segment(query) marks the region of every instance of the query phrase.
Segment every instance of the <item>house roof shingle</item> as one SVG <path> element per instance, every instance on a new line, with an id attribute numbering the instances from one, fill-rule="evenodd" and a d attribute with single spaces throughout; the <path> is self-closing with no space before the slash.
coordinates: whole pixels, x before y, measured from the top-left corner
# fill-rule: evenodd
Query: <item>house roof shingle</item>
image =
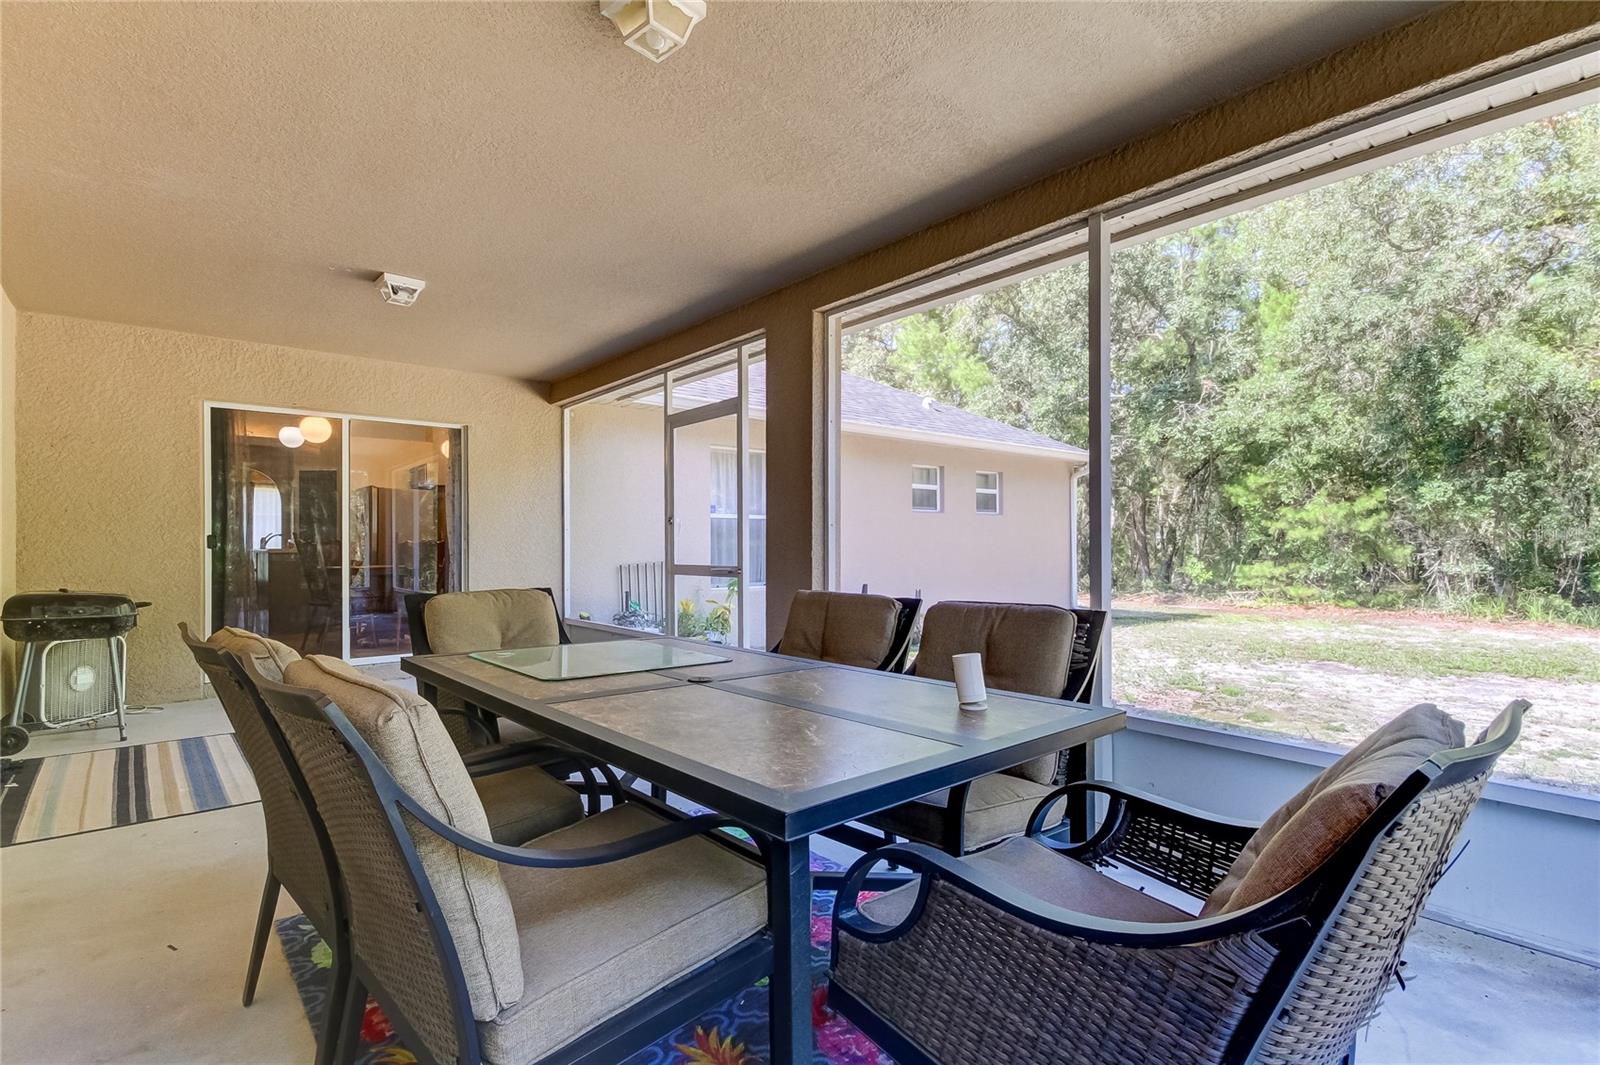
<path id="1" fill-rule="evenodd" d="M 938 435 L 974 441 L 1080 455 L 1087 455 L 1083 448 L 920 396 L 858 375 L 841 372 L 841 419 L 844 425 Z M 735 392 L 734 373 L 730 370 L 674 386 L 678 395 L 705 403 L 731 398 Z M 750 367 L 750 404 L 752 412 L 766 410 L 765 362 Z"/>

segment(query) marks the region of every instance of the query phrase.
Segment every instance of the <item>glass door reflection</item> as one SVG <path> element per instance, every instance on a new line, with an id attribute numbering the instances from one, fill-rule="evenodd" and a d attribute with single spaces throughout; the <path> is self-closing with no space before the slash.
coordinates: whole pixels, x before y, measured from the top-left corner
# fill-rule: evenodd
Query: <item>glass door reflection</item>
<path id="1" fill-rule="evenodd" d="M 459 469 L 462 457 L 460 429 L 367 420 L 351 419 L 349 436 L 350 522 L 349 608 L 350 656 L 356 658 L 411 653 L 411 642 L 404 598 L 409 594 L 443 592 L 461 589 L 461 502 Z"/>

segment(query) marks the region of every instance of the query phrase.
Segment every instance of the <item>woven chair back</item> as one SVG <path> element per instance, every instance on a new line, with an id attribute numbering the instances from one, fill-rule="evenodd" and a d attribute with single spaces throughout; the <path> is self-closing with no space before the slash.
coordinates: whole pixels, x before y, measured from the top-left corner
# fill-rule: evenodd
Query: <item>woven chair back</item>
<path id="1" fill-rule="evenodd" d="M 232 655 L 194 637 L 186 625 L 179 623 L 180 635 L 210 682 L 228 718 L 260 793 L 266 832 L 270 869 L 329 943 L 334 935 L 335 891 L 326 840 L 303 799 L 286 744 Z"/>

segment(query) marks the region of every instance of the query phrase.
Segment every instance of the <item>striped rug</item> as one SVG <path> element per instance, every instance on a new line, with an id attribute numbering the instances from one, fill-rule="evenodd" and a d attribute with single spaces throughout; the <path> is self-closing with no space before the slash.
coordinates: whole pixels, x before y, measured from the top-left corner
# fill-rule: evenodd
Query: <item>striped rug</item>
<path id="1" fill-rule="evenodd" d="M 14 763 L 15 770 L 0 795 L 0 847 L 256 802 L 260 796 L 234 736 L 230 733 L 23 760 Z"/>

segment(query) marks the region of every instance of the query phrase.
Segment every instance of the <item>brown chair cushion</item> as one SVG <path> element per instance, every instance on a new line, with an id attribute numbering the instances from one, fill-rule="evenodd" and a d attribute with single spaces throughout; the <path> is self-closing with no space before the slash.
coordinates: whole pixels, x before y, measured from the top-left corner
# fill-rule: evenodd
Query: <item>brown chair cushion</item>
<path id="1" fill-rule="evenodd" d="M 1145 923 L 1163 923 L 1193 920 L 1192 915 L 1133 887 L 1121 883 L 1024 837 L 1014 839 L 962 859 L 976 870 L 994 874 L 1013 887 L 1044 902 L 1076 912 L 1109 919 Z M 898 924 L 909 912 L 919 886 L 913 882 L 860 905 L 862 912 L 871 919 L 889 925 Z"/>
<path id="2" fill-rule="evenodd" d="M 783 654 L 840 664 L 875 669 L 887 658 L 892 649 L 901 604 L 891 597 L 865 594 L 801 590 L 794 594 L 779 649 Z"/>
<path id="3" fill-rule="evenodd" d="M 1410 774 L 1438 752 L 1465 745 L 1464 725 L 1430 703 L 1412 707 L 1384 725 L 1334 763 L 1270 816 L 1251 838 L 1202 908 L 1202 916 L 1236 911 L 1266 900 L 1296 885 L 1333 854 Z"/>
<path id="4" fill-rule="evenodd" d="M 1069 609 L 1047 605 L 947 601 L 935 604 L 924 617 L 921 645 L 912 670 L 917 676 L 953 681 L 953 654 L 981 652 L 986 686 L 990 689 L 1062 698 L 1072 660 L 1077 618 Z M 1058 755 L 1047 755 L 1005 771 L 1043 784 L 1056 779 Z"/>
<path id="5" fill-rule="evenodd" d="M 484 807 L 490 827 L 490 836 L 495 842 L 517 847 L 529 839 L 575 823 L 583 818 L 583 805 L 578 793 L 537 766 L 524 765 L 518 767 L 473 777 L 472 782 Z"/>
<path id="6" fill-rule="evenodd" d="M 428 600 L 424 608 L 424 619 L 429 643 L 434 653 L 451 654 L 506 648 L 548 646 L 560 643 L 560 629 L 555 604 L 551 596 L 541 589 L 527 588 L 443 593 Z"/>
<path id="7" fill-rule="evenodd" d="M 223 651 L 229 651 L 250 660 L 259 673 L 270 680 L 282 682 L 287 665 L 299 660 L 301 656 L 287 645 L 243 629 L 232 627 L 224 627 L 211 634 L 206 643 Z"/>
<path id="8" fill-rule="evenodd" d="M 474 784 L 434 709 L 418 694 L 386 685 L 338 659 L 317 655 L 290 664 L 285 682 L 321 692 L 340 708 L 403 790 L 427 812 L 468 835 L 488 840 L 492 829 Z M 524 990 L 516 921 L 497 862 L 459 849 L 420 824 L 409 827 L 423 871 L 433 889 L 459 955 L 475 1018 L 489 1020 L 520 1000 Z"/>
<path id="9" fill-rule="evenodd" d="M 1041 800 L 1055 789 L 1051 786 L 1009 773 L 993 773 L 972 781 L 968 792 L 963 821 L 963 844 L 970 850 L 1025 832 L 1028 820 Z M 943 844 L 945 810 L 949 800 L 949 791 L 944 789 L 862 818 L 862 822 L 885 832 L 938 846 Z M 1054 818 L 1059 821 L 1063 806 L 1057 805 Z"/>

